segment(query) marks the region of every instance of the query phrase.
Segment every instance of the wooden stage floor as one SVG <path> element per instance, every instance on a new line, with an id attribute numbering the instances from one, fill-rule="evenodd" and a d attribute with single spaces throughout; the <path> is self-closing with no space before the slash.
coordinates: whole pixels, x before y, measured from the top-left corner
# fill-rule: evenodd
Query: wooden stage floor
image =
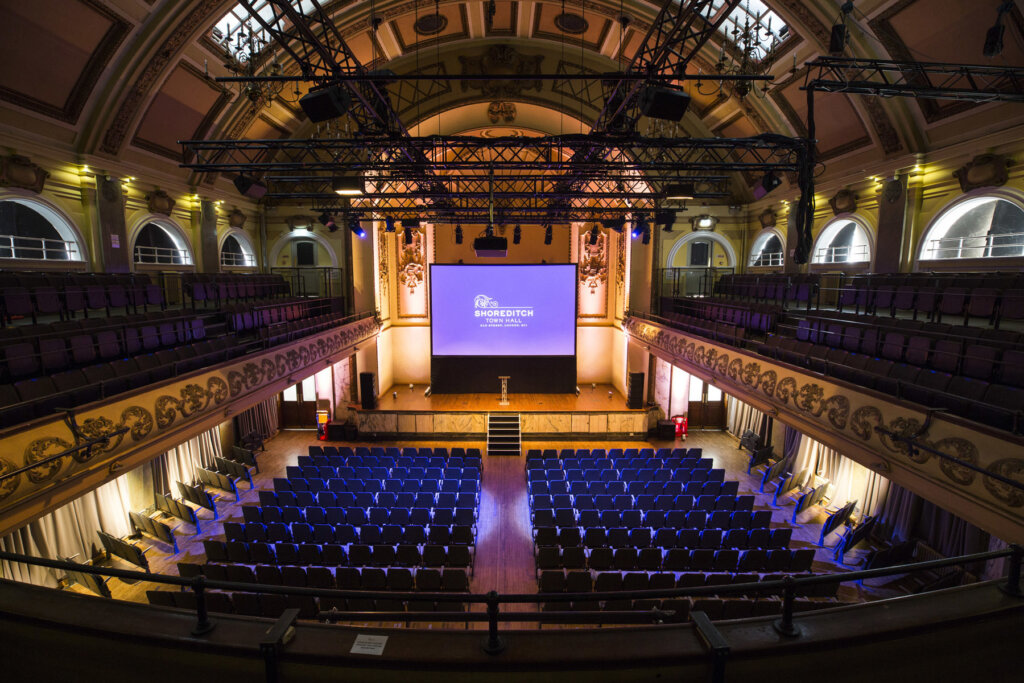
<path id="1" fill-rule="evenodd" d="M 534 394 L 528 393 L 508 394 L 510 406 L 499 406 L 500 394 L 475 393 L 471 394 L 435 394 L 424 396 L 428 385 L 413 385 L 412 389 L 407 385 L 392 385 L 380 398 L 376 410 L 388 412 L 404 411 L 417 412 L 425 411 L 442 412 L 627 412 L 626 398 L 611 385 L 598 383 L 593 389 L 590 384 L 582 386 L 579 396 L 572 394 Z"/>

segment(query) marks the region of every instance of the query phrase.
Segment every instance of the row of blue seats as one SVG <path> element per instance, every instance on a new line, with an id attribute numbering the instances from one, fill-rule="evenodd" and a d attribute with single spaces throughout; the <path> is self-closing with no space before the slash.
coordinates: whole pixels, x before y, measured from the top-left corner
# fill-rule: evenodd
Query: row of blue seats
<path id="1" fill-rule="evenodd" d="M 345 446 L 314 446 L 308 446 L 308 456 L 339 456 L 344 458 L 359 457 L 440 457 L 447 459 L 451 457 L 462 457 L 481 458 L 482 454 L 480 448 L 446 447 L 371 447 L 359 446 L 355 447 Z"/>
<path id="2" fill-rule="evenodd" d="M 691 457 L 700 458 L 702 454 L 702 447 L 692 448 L 661 448 L 657 449 L 649 448 L 639 448 L 588 449 L 584 448 L 576 449 L 531 449 L 527 451 L 527 464 L 536 459 L 561 459 L 574 458 L 614 459 L 623 457 L 630 458 L 640 457 L 644 458 Z"/>
<path id="3" fill-rule="evenodd" d="M 367 510 L 378 508 L 392 510 L 403 509 L 407 510 L 420 509 L 477 509 L 478 496 L 470 493 L 462 494 L 440 493 L 436 494 L 386 493 L 338 493 L 323 491 L 315 493 L 308 491 L 268 491 L 260 490 L 258 494 L 261 507 L 275 506 L 285 510 L 294 508 L 303 509 L 317 508 L 326 509 L 342 508 L 347 510 L 356 508 Z"/>
<path id="4" fill-rule="evenodd" d="M 228 541 L 279 543 L 285 542 L 322 544 L 407 545 L 475 545 L 474 519 L 471 510 L 468 515 L 456 516 L 456 524 L 448 525 L 433 523 L 429 526 L 410 524 L 404 526 L 387 524 L 382 526 L 364 523 L 359 528 L 351 524 L 265 523 L 257 522 L 225 523 L 225 536 Z"/>
<path id="5" fill-rule="evenodd" d="M 643 495 L 678 495 L 683 494 L 695 496 L 704 495 L 738 494 L 738 482 L 717 480 L 707 481 L 684 481 L 654 482 L 633 481 L 627 482 L 616 481 L 610 482 L 561 482 L 533 481 L 528 484 L 528 493 L 532 496 L 547 494 L 551 496 L 604 495 L 614 496 L 627 494 L 636 497 Z M 557 504 L 553 507 L 567 507 Z"/>
<path id="6" fill-rule="evenodd" d="M 591 549 L 600 547 L 623 548 L 633 547 L 639 549 L 653 547 L 665 549 L 672 548 L 733 548 L 737 549 L 787 547 L 791 536 L 791 529 L 746 528 L 728 529 L 715 528 L 699 529 L 688 528 L 680 529 L 659 529 L 654 535 L 648 527 L 636 528 L 617 527 L 613 528 L 591 528 L 581 535 L 578 529 L 559 529 L 557 535 L 545 534 L 546 529 L 539 529 L 535 542 L 539 553 L 541 548 L 548 546 Z"/>
<path id="7" fill-rule="evenodd" d="M 530 506 L 535 515 L 541 510 L 553 510 L 566 509 L 581 513 L 587 511 L 603 512 L 616 511 L 623 513 L 630 511 L 642 513 L 657 510 L 666 512 L 675 511 L 701 510 L 710 512 L 716 510 L 753 510 L 754 496 L 749 494 L 739 495 L 734 494 L 704 495 L 695 496 L 684 494 L 672 497 L 672 508 L 667 507 L 670 496 L 655 496 L 645 495 L 634 497 L 630 495 L 605 496 L 592 496 L 588 495 L 568 496 L 563 494 L 556 496 L 537 495 L 531 497 Z"/>
<path id="8" fill-rule="evenodd" d="M 565 471 L 536 469 L 528 470 L 527 481 L 572 482 L 580 482 L 584 483 L 599 482 L 609 483 L 616 482 L 638 482 L 642 483 L 675 481 L 684 483 L 694 481 L 699 482 L 710 481 L 725 482 L 725 471 L 721 468 L 710 469 L 694 468 L 684 468 L 670 469 L 662 469 L 586 470 L 574 469 Z"/>
<path id="9" fill-rule="evenodd" d="M 765 510 L 760 511 L 740 510 L 731 511 L 721 510 L 710 512 L 702 510 L 664 512 L 655 510 L 644 513 L 637 511 L 608 511 L 600 512 L 589 510 L 580 511 L 577 515 L 573 510 L 559 509 L 555 511 L 554 525 L 545 524 L 534 529 L 537 538 L 550 538 L 554 528 L 560 533 L 584 533 L 590 529 L 605 529 L 623 527 L 637 528 L 644 527 L 654 530 L 691 528 L 701 530 L 707 528 L 729 529 L 736 528 L 769 528 L 772 520 L 772 512 Z"/>
<path id="10" fill-rule="evenodd" d="M 411 524 L 421 526 L 463 524 L 475 525 L 476 508 L 456 508 L 451 506 L 425 507 L 397 507 L 390 509 L 383 507 L 311 507 L 243 506 L 243 519 L 247 522 L 293 524 L 297 523 L 338 525 L 347 524 L 359 527 L 367 524 L 404 526 Z"/>
<path id="11" fill-rule="evenodd" d="M 289 465 L 286 469 L 286 478 L 352 479 L 403 480 L 455 480 L 468 479 L 479 480 L 479 471 L 477 467 L 429 468 L 396 468 L 389 469 L 385 467 L 344 467 L 336 468 L 327 466 Z"/>
<path id="12" fill-rule="evenodd" d="M 353 467 L 382 467 L 389 469 L 396 467 L 410 468 L 417 467 L 425 468 L 434 467 L 445 469 L 457 469 L 463 467 L 473 467 L 480 468 L 482 459 L 478 456 L 458 456 L 444 457 L 436 455 L 429 457 L 394 457 L 385 455 L 377 456 L 372 455 L 344 457 L 339 455 L 299 455 L 296 463 L 301 466 L 325 466 L 334 468 Z"/>
<path id="13" fill-rule="evenodd" d="M 441 493 L 438 480 L 403 480 L 400 484 L 403 489 L 395 490 L 395 480 L 383 480 L 374 478 L 366 479 L 357 478 L 353 479 L 331 478 L 330 479 L 297 477 L 291 478 L 279 478 L 273 478 L 273 487 L 275 491 L 310 492 L 315 493 L 323 491 L 360 493 L 364 492 L 377 494 L 381 492 L 398 493 Z M 459 480 L 442 480 L 444 481 L 459 481 L 458 493 L 478 494 L 480 489 L 479 480 L 470 476 Z M 410 490 L 403 490 L 409 481 Z M 443 491 L 451 494 L 456 491 Z"/>

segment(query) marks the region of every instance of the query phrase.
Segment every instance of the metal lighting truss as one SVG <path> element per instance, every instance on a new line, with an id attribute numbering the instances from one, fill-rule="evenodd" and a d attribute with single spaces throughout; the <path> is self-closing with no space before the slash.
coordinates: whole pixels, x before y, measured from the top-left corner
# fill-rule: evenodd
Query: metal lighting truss
<path id="1" fill-rule="evenodd" d="M 684 74 L 689 61 L 715 33 L 741 0 L 724 0 L 715 21 L 712 17 L 714 11 L 713 0 L 681 0 L 678 5 L 669 0 L 662 6 L 625 73 L 632 75 L 643 74 L 655 79 Z M 601 134 L 612 130 L 629 132 L 634 130 L 640 115 L 640 93 L 646 85 L 644 81 L 620 79 L 612 82 L 606 82 L 603 107 L 592 128 L 592 133 Z M 585 168 L 603 159 L 601 146 L 593 145 L 576 150 L 570 172 L 561 180 L 560 189 L 570 191 L 578 188 L 585 178 Z"/>
<path id="2" fill-rule="evenodd" d="M 993 102 L 1024 102 L 1024 68 L 997 66 L 865 59 L 823 56 L 809 63 L 804 88 L 807 94 L 807 131 L 809 140 L 814 140 L 816 135 L 814 96 L 815 92 L 858 94 L 870 96 L 958 100 L 978 103 Z M 811 249 L 811 217 L 813 213 L 813 189 L 814 145 L 808 145 L 806 171 L 800 176 L 801 198 L 797 205 L 798 240 L 795 258 L 796 263 L 804 263 Z"/>
<path id="3" fill-rule="evenodd" d="M 348 76 L 365 76 L 370 73 L 359 61 L 342 37 L 335 24 L 318 0 L 308 0 L 311 9 L 305 15 L 289 0 L 270 0 L 268 6 L 271 11 L 269 17 L 257 11 L 252 0 L 239 0 L 250 15 L 267 33 L 296 63 L 305 77 L 320 85 L 328 85 L 338 78 Z M 365 134 L 390 136 L 397 139 L 395 148 L 410 164 L 419 165 L 423 183 L 429 183 L 430 168 L 425 159 L 414 149 L 402 147 L 399 140 L 410 135 L 393 108 L 383 83 L 372 80 L 349 80 L 344 82 L 353 98 L 348 113 L 356 122 L 360 131 Z"/>
<path id="4" fill-rule="evenodd" d="M 813 91 L 895 97 L 907 97 L 933 99 L 947 99 L 982 103 L 989 102 L 1024 102 L 1024 68 L 1000 66 L 919 62 L 906 62 L 838 57 L 820 57 L 809 64 L 804 88 Z"/>
<path id="5" fill-rule="evenodd" d="M 603 212 L 629 213 L 639 209 L 649 209 L 665 198 L 667 185 L 693 184 L 693 198 L 721 198 L 729 195 L 729 173 L 799 172 L 806 154 L 806 141 L 772 134 L 749 138 L 647 138 L 635 135 L 566 135 L 562 136 L 485 138 L 466 136 L 402 138 L 349 138 L 290 140 L 198 140 L 182 142 L 188 168 L 201 172 L 240 173 L 264 176 L 270 198 L 319 200 L 325 206 L 339 202 L 332 186 L 334 174 L 354 174 L 362 177 L 364 195 L 349 200 L 348 207 L 423 208 L 424 202 L 449 210 L 473 213 L 492 196 L 496 210 L 533 208 L 547 202 L 553 218 L 565 215 L 567 209 L 597 202 Z M 420 164 L 410 162 L 402 150 L 410 150 L 433 170 L 429 184 L 424 182 Z M 585 179 L 577 189 L 567 189 L 561 184 L 567 172 L 581 172 Z M 587 164 L 578 161 L 578 150 L 598 149 L 600 160 Z"/>

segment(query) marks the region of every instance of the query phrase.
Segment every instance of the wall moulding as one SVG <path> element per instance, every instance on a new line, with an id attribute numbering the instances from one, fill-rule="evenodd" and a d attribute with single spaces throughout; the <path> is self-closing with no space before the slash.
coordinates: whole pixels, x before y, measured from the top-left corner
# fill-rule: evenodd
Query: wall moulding
<path id="1" fill-rule="evenodd" d="M 968 422 L 943 414 L 933 414 L 928 430 L 922 430 L 928 415 L 875 392 L 858 388 L 736 349 L 718 345 L 636 317 L 627 319 L 625 329 L 633 342 L 649 347 L 654 354 L 707 381 L 714 380 L 723 391 L 764 411 L 777 410 L 779 419 L 866 466 L 876 466 L 880 459 L 892 467 L 891 479 L 1009 542 L 1024 542 L 1024 493 L 991 477 L 925 451 L 911 453 L 906 445 L 877 432 L 874 427 L 882 427 L 904 436 L 924 432 L 918 442 L 996 474 L 1019 480 L 1024 469 L 1024 439 L 982 428 L 972 428 Z"/>
<path id="2" fill-rule="evenodd" d="M 75 414 L 80 431 L 85 438 L 99 438 L 125 427 L 128 431 L 94 447 L 91 453 L 62 458 L 3 481 L 0 486 L 0 536 L 23 525 L 36 516 L 62 504 L 111 479 L 110 466 L 116 462 L 130 469 L 274 394 L 286 388 L 290 378 L 299 379 L 351 354 L 355 345 L 378 334 L 378 323 L 371 316 L 285 346 L 240 358 L 133 393 L 124 394 L 102 404 L 88 406 Z M 0 474 L 6 474 L 71 448 L 77 440 L 61 416 L 54 415 L 0 435 Z"/>

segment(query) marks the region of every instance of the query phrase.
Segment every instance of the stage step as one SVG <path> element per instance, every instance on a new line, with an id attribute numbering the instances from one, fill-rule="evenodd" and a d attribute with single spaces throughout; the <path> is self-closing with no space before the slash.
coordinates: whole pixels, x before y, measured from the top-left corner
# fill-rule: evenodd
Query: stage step
<path id="1" fill-rule="evenodd" d="M 520 415 L 513 413 L 497 413 L 488 415 L 488 427 L 487 450 L 488 455 L 517 456 L 521 455 Z"/>

